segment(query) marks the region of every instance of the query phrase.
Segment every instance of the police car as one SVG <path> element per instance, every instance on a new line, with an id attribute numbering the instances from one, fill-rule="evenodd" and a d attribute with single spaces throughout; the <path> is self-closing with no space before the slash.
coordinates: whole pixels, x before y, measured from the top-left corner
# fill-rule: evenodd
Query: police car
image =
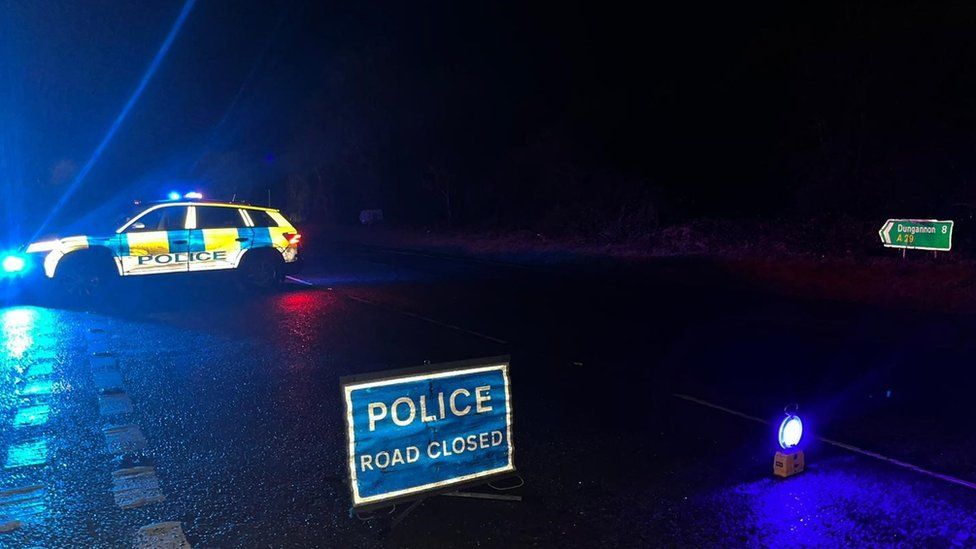
<path id="1" fill-rule="evenodd" d="M 112 283 L 122 277 L 178 273 L 210 272 L 236 269 L 249 285 L 269 288 L 298 267 L 301 233 L 276 209 L 229 202 L 205 201 L 198 192 L 181 195 L 171 196 L 171 200 L 138 206 L 113 233 L 71 236 L 30 243 L 25 251 L 29 255 L 43 256 L 43 273 L 70 294 L 89 294 Z"/>

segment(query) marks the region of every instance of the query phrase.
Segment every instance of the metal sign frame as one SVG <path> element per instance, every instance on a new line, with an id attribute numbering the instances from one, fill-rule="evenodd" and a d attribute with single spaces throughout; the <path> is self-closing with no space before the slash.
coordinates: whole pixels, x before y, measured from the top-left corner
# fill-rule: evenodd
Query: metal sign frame
<path id="1" fill-rule="evenodd" d="M 495 479 L 507 477 L 517 473 L 514 464 L 515 444 L 513 436 L 513 413 L 510 371 L 510 356 L 500 356 L 427 365 L 411 368 L 388 370 L 365 374 L 340 377 L 340 387 L 344 408 L 343 414 L 345 426 L 346 452 L 349 490 L 353 508 L 357 510 L 372 510 L 404 502 L 456 491 L 463 488 L 483 484 Z M 508 451 L 507 465 L 500 468 L 374 496 L 360 497 L 358 489 L 355 444 L 355 427 L 353 417 L 352 394 L 354 390 L 432 378 L 446 377 L 499 369 L 504 380 L 506 402 L 505 423 Z"/>

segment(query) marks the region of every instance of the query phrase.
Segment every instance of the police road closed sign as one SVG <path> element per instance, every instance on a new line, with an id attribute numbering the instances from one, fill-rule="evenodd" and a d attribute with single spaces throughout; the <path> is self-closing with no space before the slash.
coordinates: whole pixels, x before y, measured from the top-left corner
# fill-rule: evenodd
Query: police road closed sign
<path id="1" fill-rule="evenodd" d="M 342 379 L 348 447 L 348 465 L 353 504 L 356 508 L 381 506 L 390 503 L 444 492 L 514 472 L 512 430 L 512 414 L 508 362 L 503 358 L 451 363 Z"/>

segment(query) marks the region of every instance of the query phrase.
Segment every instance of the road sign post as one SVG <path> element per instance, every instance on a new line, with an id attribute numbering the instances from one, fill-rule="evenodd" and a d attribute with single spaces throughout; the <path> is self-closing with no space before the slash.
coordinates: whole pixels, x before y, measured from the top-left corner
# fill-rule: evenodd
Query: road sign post
<path id="1" fill-rule="evenodd" d="M 934 252 L 951 250 L 953 226 L 953 221 L 902 219 L 889 219 L 878 232 L 885 247 L 900 248 L 903 252 L 908 249 L 929 250 Z"/>
<path id="2" fill-rule="evenodd" d="M 340 381 L 345 409 L 348 472 L 353 509 L 368 510 L 455 491 L 463 487 L 481 484 L 515 473 L 508 357 L 496 358 L 451 363 L 344 378 Z"/>

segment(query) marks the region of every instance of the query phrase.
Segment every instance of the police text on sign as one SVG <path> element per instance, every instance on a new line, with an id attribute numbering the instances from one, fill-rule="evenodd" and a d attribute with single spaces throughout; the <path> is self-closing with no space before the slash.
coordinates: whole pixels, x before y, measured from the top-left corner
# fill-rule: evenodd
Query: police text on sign
<path id="1" fill-rule="evenodd" d="M 342 381 L 346 413 L 350 481 L 354 507 L 373 506 L 451 489 L 461 485 L 514 471 L 511 426 L 510 391 L 507 362 L 491 360 L 430 366 L 421 371 L 415 370 L 388 373 Z"/>

